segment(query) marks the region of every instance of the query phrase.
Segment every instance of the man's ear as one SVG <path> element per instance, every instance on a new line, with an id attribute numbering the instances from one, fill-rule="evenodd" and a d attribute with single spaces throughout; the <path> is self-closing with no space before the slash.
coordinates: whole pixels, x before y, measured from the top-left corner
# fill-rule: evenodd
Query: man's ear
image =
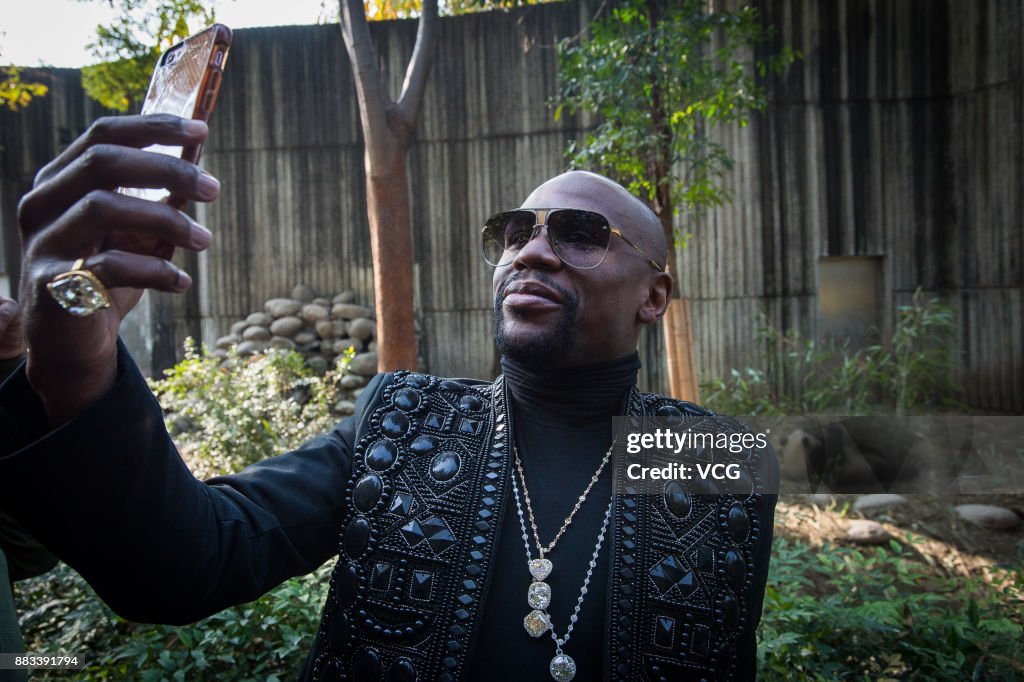
<path id="1" fill-rule="evenodd" d="M 660 272 L 652 275 L 647 292 L 647 297 L 642 303 L 637 314 L 638 321 L 642 324 L 651 324 L 663 316 L 668 306 L 673 280 L 671 275 L 666 272 Z"/>

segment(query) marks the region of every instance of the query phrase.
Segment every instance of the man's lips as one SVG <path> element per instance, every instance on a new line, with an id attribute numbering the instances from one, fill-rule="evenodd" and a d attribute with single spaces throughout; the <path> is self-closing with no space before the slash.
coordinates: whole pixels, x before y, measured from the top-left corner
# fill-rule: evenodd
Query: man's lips
<path id="1" fill-rule="evenodd" d="M 520 280 L 510 283 L 503 292 L 503 304 L 515 308 L 535 308 L 557 306 L 563 305 L 563 297 L 555 290 L 536 281 L 529 281 Z"/>

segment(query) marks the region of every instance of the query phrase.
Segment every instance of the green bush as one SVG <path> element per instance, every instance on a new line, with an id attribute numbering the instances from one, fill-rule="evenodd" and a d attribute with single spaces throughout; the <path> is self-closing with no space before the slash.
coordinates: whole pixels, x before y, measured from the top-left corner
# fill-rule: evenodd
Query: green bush
<path id="1" fill-rule="evenodd" d="M 702 402 L 708 407 L 723 414 L 750 415 L 814 414 L 838 412 L 848 415 L 872 414 L 882 408 L 894 409 L 897 415 L 941 408 L 965 408 L 955 399 L 959 394 L 953 362 L 954 310 L 937 299 L 925 299 L 919 288 L 914 294 L 910 305 L 899 307 L 896 324 L 890 342 L 852 351 L 846 345 L 823 348 L 794 329 L 785 333 L 769 325 L 763 314 L 759 314 L 758 342 L 765 354 L 754 362 L 763 368 L 731 369 L 729 378 L 708 380 L 701 384 Z"/>
<path id="2" fill-rule="evenodd" d="M 337 366 L 322 377 L 309 368 L 301 355 L 294 351 L 275 350 L 248 358 L 231 351 L 224 360 L 197 348 L 189 338 L 185 345 L 185 359 L 164 373 L 164 379 L 149 381 L 163 408 L 168 429 L 193 472 L 199 479 L 235 472 L 252 463 L 295 447 L 310 438 L 329 429 L 336 421 L 330 410 L 337 396 L 339 379 L 346 373 L 352 353 L 340 357 Z"/>
<path id="3" fill-rule="evenodd" d="M 1024 576 L 1018 571 L 995 571 L 988 579 L 935 576 L 909 554 L 899 542 L 891 541 L 889 547 L 870 550 L 826 546 L 817 550 L 803 543 L 776 538 L 759 634 L 759 669 L 764 680 L 879 680 L 902 679 L 941 680 L 1016 680 L 1024 674 Z"/>

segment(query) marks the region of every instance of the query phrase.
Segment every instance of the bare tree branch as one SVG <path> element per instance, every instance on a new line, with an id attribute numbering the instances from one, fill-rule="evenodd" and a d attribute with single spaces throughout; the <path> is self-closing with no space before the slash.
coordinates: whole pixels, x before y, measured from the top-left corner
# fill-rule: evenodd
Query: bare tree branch
<path id="1" fill-rule="evenodd" d="M 403 124 L 411 129 L 415 129 L 419 111 L 432 64 L 437 37 L 438 11 L 438 0 L 422 0 L 422 11 L 418 27 L 416 42 L 407 70 L 401 93 L 397 102 L 397 113 Z"/>
<path id="2" fill-rule="evenodd" d="M 340 0 L 340 22 L 343 39 L 351 62 L 359 107 L 366 149 L 379 149 L 381 144 L 386 144 L 385 140 L 372 139 L 382 132 L 369 122 L 386 120 L 386 113 L 390 100 L 384 88 L 375 50 L 370 33 L 362 0 Z"/>

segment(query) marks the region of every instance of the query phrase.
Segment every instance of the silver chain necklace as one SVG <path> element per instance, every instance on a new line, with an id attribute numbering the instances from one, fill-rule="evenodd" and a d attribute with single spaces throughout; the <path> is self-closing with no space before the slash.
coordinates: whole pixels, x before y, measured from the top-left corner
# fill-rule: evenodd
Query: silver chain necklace
<path id="1" fill-rule="evenodd" d="M 564 637 L 558 638 L 547 610 L 551 599 L 550 585 L 542 581 L 550 574 L 553 567 L 550 561 L 544 558 L 545 549 L 540 544 L 531 507 L 530 515 L 540 558 L 533 559 L 515 472 L 512 473 L 512 485 L 526 553 L 528 570 L 534 579 L 528 590 L 528 604 L 533 610 L 524 619 L 524 627 L 531 637 L 541 637 L 545 631 L 550 631 L 555 647 L 555 654 L 548 667 L 553 679 L 559 682 L 568 682 L 576 676 L 576 662 L 562 650 L 568 642 L 586 596 L 588 588 L 609 523 L 614 503 L 614 497 L 609 503 L 579 596 Z M 546 551 L 551 550 L 582 504 L 608 459 L 607 454 L 601 466 L 556 537 Z M 523 470 L 516 451 L 516 462 L 522 481 L 524 497 L 529 500 Z"/>

